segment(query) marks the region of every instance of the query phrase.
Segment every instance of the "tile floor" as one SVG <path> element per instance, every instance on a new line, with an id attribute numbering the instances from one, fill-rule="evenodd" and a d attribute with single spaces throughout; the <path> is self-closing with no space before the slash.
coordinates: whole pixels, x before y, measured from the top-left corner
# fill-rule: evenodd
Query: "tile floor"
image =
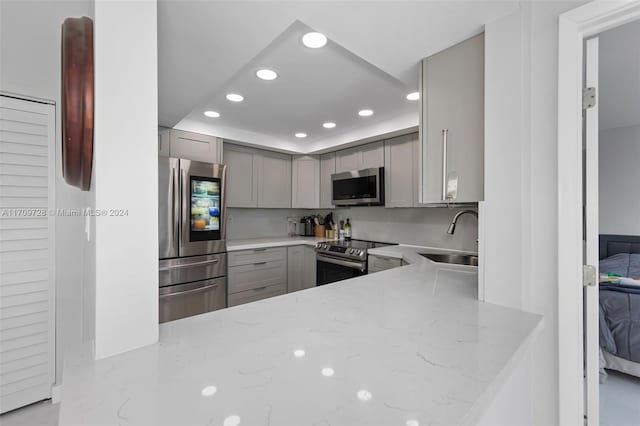
<path id="1" fill-rule="evenodd" d="M 59 404 L 53 404 L 49 401 L 43 401 L 0 415 L 0 426 L 57 426 L 58 424 Z"/>
<path id="2" fill-rule="evenodd" d="M 640 378 L 609 370 L 607 370 L 608 377 L 605 382 L 600 384 L 600 426 L 637 426 L 640 422 Z"/>

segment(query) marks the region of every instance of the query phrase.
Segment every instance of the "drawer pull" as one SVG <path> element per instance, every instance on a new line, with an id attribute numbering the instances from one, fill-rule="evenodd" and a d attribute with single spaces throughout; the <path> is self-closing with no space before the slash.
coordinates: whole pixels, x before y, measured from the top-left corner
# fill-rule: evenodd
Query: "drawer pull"
<path id="1" fill-rule="evenodd" d="M 252 251 L 257 252 L 262 252 L 268 250 L 265 248 L 257 248 L 259 249 L 255 249 Z"/>
<path id="2" fill-rule="evenodd" d="M 259 262 L 252 264 L 255 266 L 263 265 L 267 263 L 266 261 L 262 261 L 264 262 Z"/>
<path id="3" fill-rule="evenodd" d="M 266 287 L 268 286 L 264 286 L 262 287 L 261 287 L 253 289 L 254 292 L 257 292 L 262 291 L 268 288 Z"/>

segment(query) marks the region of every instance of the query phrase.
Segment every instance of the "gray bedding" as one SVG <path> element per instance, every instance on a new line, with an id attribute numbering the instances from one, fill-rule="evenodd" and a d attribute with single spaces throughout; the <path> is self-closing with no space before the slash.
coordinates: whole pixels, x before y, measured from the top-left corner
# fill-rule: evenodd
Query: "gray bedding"
<path id="1" fill-rule="evenodd" d="M 617 356 L 631 361 L 640 363 L 640 288 L 600 284 L 600 317 L 599 321 L 600 331 L 600 346 L 607 351 Z M 604 259 L 600 260 L 600 274 L 612 272 L 625 277 L 640 277 L 640 254 L 620 253 Z"/>

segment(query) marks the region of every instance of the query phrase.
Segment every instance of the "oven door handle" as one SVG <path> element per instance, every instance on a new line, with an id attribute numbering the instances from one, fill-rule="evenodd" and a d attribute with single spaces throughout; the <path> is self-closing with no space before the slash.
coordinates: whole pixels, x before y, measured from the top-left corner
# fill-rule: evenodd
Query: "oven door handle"
<path id="1" fill-rule="evenodd" d="M 342 266 L 348 267 L 352 269 L 357 269 L 363 272 L 366 270 L 366 266 L 362 263 L 358 262 L 354 262 L 342 260 L 331 257 L 329 257 L 318 255 L 317 257 L 317 261 L 329 263 L 337 265 Z"/>

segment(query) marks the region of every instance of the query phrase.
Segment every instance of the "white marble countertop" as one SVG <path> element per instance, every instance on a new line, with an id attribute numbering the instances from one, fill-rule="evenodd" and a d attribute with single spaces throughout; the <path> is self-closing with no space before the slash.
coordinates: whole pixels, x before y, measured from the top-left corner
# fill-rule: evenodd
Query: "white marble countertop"
<path id="1" fill-rule="evenodd" d="M 160 343 L 95 362 L 86 344 L 66 354 L 59 425 L 146 425 L 293 426 L 316 425 L 349 426 L 410 426 L 474 424 L 513 367 L 524 356 L 542 323 L 541 316 L 477 301 L 477 273 L 438 265 L 416 254 L 425 247 L 397 246 L 374 250 L 380 255 L 403 257 L 410 265 L 160 325 Z"/>

